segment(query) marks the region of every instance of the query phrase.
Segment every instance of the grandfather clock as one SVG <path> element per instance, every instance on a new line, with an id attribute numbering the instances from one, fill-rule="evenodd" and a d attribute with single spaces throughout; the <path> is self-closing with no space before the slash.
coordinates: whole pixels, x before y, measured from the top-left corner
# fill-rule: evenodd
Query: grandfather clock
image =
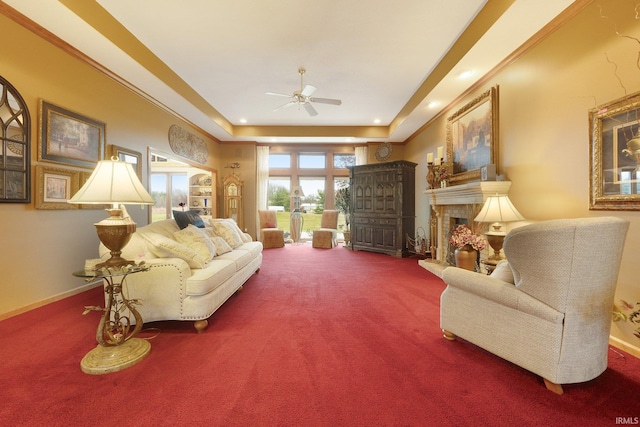
<path id="1" fill-rule="evenodd" d="M 232 218 L 238 225 L 242 229 L 244 229 L 243 202 L 243 183 L 237 175 L 232 174 L 223 179 L 224 203 L 224 208 L 223 217 L 228 218 Z"/>

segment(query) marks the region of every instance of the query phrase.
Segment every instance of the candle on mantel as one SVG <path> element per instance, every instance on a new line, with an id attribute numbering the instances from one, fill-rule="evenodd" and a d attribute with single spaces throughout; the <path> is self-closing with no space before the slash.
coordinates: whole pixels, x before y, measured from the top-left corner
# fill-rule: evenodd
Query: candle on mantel
<path id="1" fill-rule="evenodd" d="M 438 166 L 441 164 L 441 160 L 440 158 L 436 158 L 435 161 L 435 165 Z"/>
<path id="2" fill-rule="evenodd" d="M 444 157 L 444 148 L 445 147 L 441 146 L 437 148 L 437 158 L 439 159 L 443 159 Z"/>
<path id="3" fill-rule="evenodd" d="M 427 156 L 427 162 L 429 163 L 433 163 L 433 153 L 428 153 Z"/>

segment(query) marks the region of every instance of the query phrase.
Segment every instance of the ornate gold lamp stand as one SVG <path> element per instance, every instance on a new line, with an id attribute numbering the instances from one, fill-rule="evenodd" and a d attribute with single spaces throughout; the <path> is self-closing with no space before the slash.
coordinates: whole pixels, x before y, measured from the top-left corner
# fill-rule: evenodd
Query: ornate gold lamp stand
<path id="1" fill-rule="evenodd" d="M 144 359 L 150 351 L 151 346 L 147 340 L 135 337 L 143 327 L 142 317 L 135 308 L 137 300 L 128 300 L 122 292 L 126 277 L 131 274 L 148 271 L 149 267 L 139 265 L 116 268 L 104 268 L 93 271 L 82 271 L 74 272 L 74 276 L 85 277 L 88 282 L 100 277 L 104 280 L 106 297 L 106 307 L 90 306 L 85 307 L 85 314 L 91 311 L 103 311 L 96 333 L 97 346 L 84 356 L 80 363 L 82 371 L 88 374 L 104 374 L 119 371 L 134 365 Z M 135 318 L 135 328 L 131 323 Z"/>

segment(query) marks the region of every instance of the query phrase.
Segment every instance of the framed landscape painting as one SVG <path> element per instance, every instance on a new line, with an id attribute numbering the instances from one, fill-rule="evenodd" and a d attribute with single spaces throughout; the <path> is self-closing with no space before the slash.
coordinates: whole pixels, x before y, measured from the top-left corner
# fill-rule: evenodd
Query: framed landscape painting
<path id="1" fill-rule="evenodd" d="M 40 142 L 38 152 L 39 160 L 50 161 L 70 165 L 90 168 L 94 168 L 99 160 L 103 158 L 105 143 L 105 136 L 106 124 L 41 100 L 40 109 Z"/>
<path id="2" fill-rule="evenodd" d="M 498 134 L 498 88 L 494 87 L 475 98 L 460 109 L 447 119 L 447 165 L 451 173 L 450 182 L 473 180 L 480 178 L 480 169 L 488 164 L 496 164 L 497 160 Z"/>

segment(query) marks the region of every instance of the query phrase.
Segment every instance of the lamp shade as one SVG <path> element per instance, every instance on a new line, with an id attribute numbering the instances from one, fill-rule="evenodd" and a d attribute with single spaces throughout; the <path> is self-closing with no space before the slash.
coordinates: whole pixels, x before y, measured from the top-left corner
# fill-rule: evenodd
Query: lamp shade
<path id="1" fill-rule="evenodd" d="M 301 186 L 295 186 L 292 188 L 291 195 L 294 197 L 304 197 L 304 194 L 302 190 Z"/>
<path id="2" fill-rule="evenodd" d="M 479 213 L 475 218 L 474 221 L 487 223 L 502 222 L 507 222 L 523 220 L 525 219 L 513 205 L 507 195 L 494 195 L 488 197 Z"/>
<path id="3" fill-rule="evenodd" d="M 95 169 L 87 181 L 73 197 L 67 202 L 75 204 L 146 204 L 151 205 L 155 203 L 138 178 L 131 164 L 116 159 L 99 161 Z"/>

